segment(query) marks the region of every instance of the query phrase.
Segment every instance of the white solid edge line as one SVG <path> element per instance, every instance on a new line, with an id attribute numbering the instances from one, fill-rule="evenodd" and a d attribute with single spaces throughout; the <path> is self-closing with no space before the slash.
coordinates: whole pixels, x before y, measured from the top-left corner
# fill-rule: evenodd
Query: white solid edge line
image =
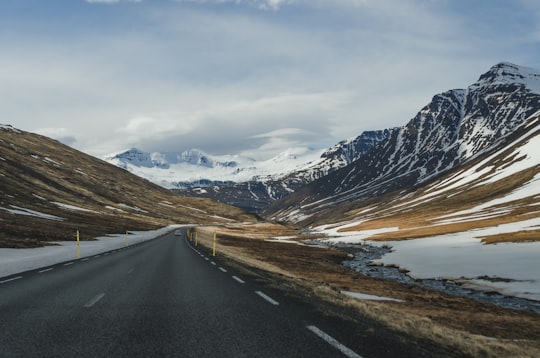
<path id="1" fill-rule="evenodd" d="M 49 268 L 38 271 L 38 273 L 41 273 L 39 274 L 44 273 L 52 270 L 55 268 L 50 267 L 52 268 Z"/>
<path id="2" fill-rule="evenodd" d="M 355 352 L 350 349 L 342 344 L 338 341 L 326 333 L 315 326 L 311 325 L 310 326 L 306 326 L 306 328 L 313 332 L 315 334 L 340 351 L 345 355 L 350 358 L 363 358 Z"/>
<path id="3" fill-rule="evenodd" d="M 279 302 L 276 301 L 262 292 L 260 291 L 255 291 L 255 293 L 264 299 L 268 302 L 274 305 L 279 305 Z"/>
<path id="4" fill-rule="evenodd" d="M 94 305 L 105 296 L 105 293 L 100 293 L 87 302 L 84 306 L 86 308 L 90 308 Z"/>
<path id="5" fill-rule="evenodd" d="M 0 284 L 1 284 L 17 280 L 22 278 L 24 276 L 18 276 L 10 279 L 8 279 L 1 281 L 0 280 Z"/>
<path id="6" fill-rule="evenodd" d="M 236 276 L 232 276 L 232 278 L 238 282 L 243 284 L 244 283 L 246 282 L 244 281 L 238 277 Z"/>

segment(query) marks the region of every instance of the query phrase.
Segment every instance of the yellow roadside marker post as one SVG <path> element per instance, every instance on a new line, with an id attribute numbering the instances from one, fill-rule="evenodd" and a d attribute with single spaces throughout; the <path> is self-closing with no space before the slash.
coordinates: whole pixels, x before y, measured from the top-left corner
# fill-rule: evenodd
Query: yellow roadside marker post
<path id="1" fill-rule="evenodd" d="M 213 242 L 213 256 L 216 256 L 216 231 L 214 231 Z"/>
<path id="2" fill-rule="evenodd" d="M 198 233 L 199 232 L 195 231 L 195 246 L 199 245 L 198 244 Z"/>
<path id="3" fill-rule="evenodd" d="M 128 231 L 126 231 L 126 237 L 125 246 L 128 247 Z"/>
<path id="4" fill-rule="evenodd" d="M 76 234 L 77 244 L 77 259 L 80 259 L 81 254 L 80 245 L 80 238 L 79 231 L 78 229 Z"/>

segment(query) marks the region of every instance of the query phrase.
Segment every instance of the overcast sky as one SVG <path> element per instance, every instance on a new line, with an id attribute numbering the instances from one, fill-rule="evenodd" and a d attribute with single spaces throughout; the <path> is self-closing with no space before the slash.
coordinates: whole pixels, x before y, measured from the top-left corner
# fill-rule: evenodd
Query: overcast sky
<path id="1" fill-rule="evenodd" d="M 25 130 L 45 134 L 83 151 L 98 156 L 134 147 L 147 151 L 181 151 L 192 148 L 200 148 L 211 154 L 243 154 L 259 159 L 266 159 L 290 147 L 309 146 L 316 149 L 325 148 L 365 131 L 403 125 L 438 93 L 455 88 L 465 88 L 496 63 L 503 61 L 540 69 L 540 1 L 528 0 L 156 0 L 0 0 L 0 122 Z"/>

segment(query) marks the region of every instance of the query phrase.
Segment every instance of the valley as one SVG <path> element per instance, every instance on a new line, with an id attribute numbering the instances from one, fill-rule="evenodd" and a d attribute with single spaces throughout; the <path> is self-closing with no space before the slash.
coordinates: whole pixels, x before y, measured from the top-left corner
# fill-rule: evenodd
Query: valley
<path id="1" fill-rule="evenodd" d="M 381 323 L 387 330 L 433 343 L 435 349 L 452 350 L 466 356 L 538 356 L 540 352 L 539 320 L 540 283 L 538 257 L 540 246 L 540 157 L 538 153 L 540 133 L 540 72 L 508 63 L 499 63 L 466 88 L 439 93 L 403 127 L 365 132 L 325 150 L 292 149 L 262 163 L 234 156 L 213 156 L 196 149 L 177 153 L 147 153 L 135 148 L 100 160 L 48 138 L 6 125 L 0 126 L 0 246 L 8 250 L 33 250 L 45 246 L 53 248 L 63 242 L 74 243 L 77 231 L 85 243 L 123 237 L 179 225 L 196 234 L 202 249 L 208 254 L 213 248 L 212 236 L 216 232 L 218 256 L 228 265 L 290 296 L 318 298 L 340 308 L 331 314 L 343 318 L 359 315 Z M 16 271 L 6 271 L 5 284 L 10 283 Z"/>

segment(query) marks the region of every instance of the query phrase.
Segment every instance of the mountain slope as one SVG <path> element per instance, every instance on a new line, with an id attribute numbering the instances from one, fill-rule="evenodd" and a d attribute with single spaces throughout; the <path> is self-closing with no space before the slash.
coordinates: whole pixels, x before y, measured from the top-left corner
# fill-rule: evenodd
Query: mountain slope
<path id="1" fill-rule="evenodd" d="M 399 191 L 379 197 L 375 200 L 364 202 L 364 206 L 349 211 L 341 217 L 341 222 L 349 222 L 343 231 L 360 231 L 366 229 L 398 228 L 391 232 L 375 234 L 372 239 L 387 239 L 396 240 L 425 237 L 513 223 L 528 223 L 516 227 L 502 235 L 484 236 L 484 242 L 519 241 L 540 241 L 540 151 L 540 111 L 529 118 L 499 145 L 419 188 Z M 504 233 L 502 227 L 498 231 Z"/>
<path id="2" fill-rule="evenodd" d="M 74 240 L 76 230 L 80 230 L 84 239 L 106 234 L 121 233 L 130 230 L 152 229 L 178 223 L 225 222 L 232 220 L 253 221 L 255 217 L 238 209 L 204 199 L 184 198 L 173 194 L 167 190 L 105 162 L 75 150 L 49 138 L 15 129 L 10 126 L 1 125 L 0 132 L 0 220 L 2 227 L 0 234 L 0 246 L 35 246 L 47 241 Z"/>
<path id="3" fill-rule="evenodd" d="M 493 67 L 475 83 L 466 89 L 453 90 L 434 96 L 432 101 L 425 107 L 406 125 L 392 132 L 390 136 L 369 153 L 348 166 L 310 184 L 271 206 L 265 213 L 276 219 L 311 224 L 318 222 L 321 218 L 343 214 L 345 208 L 362 207 L 364 202 L 398 190 L 416 188 L 504 143 L 530 116 L 540 109 L 540 73 L 534 70 L 506 63 L 501 63 Z"/>

